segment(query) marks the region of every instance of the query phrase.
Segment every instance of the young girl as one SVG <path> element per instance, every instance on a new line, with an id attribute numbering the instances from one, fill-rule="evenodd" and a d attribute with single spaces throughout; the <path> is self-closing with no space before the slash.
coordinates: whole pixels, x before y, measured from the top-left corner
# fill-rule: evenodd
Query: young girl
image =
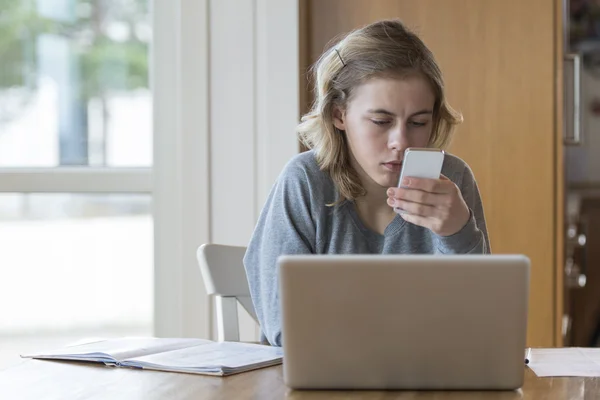
<path id="1" fill-rule="evenodd" d="M 446 101 L 442 74 L 431 52 L 418 37 L 396 19 L 377 22 L 352 32 L 320 57 L 315 67 L 316 99 L 312 110 L 303 117 L 298 129 L 301 138 L 310 150 L 296 156 L 287 164 L 270 192 L 247 250 L 244 261 L 252 297 L 263 335 L 271 345 L 281 346 L 281 327 L 276 263 L 278 256 L 285 254 L 432 254 L 489 253 L 490 249 L 481 199 L 473 173 L 463 160 L 446 153 L 441 179 L 406 179 L 401 188 L 397 187 L 405 148 L 426 147 L 443 148 L 449 143 L 453 127 L 463 119 Z M 407 213 L 396 214 L 395 207 Z"/>

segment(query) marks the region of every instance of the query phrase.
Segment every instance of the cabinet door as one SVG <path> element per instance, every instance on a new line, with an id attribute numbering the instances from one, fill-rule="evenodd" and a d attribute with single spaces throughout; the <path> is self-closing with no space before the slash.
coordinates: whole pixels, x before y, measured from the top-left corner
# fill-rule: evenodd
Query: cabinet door
<path id="1" fill-rule="evenodd" d="M 483 199 L 493 253 L 522 253 L 530 257 L 532 264 L 528 335 L 528 344 L 535 346 L 553 346 L 557 335 L 555 287 L 557 274 L 555 244 L 557 228 L 556 163 L 557 133 L 555 109 L 556 99 L 556 3 L 552 0 L 504 0 L 500 1 L 464 0 L 307 0 L 301 2 L 302 30 L 301 53 L 304 57 L 304 66 L 314 62 L 330 40 L 339 34 L 380 19 L 400 18 L 418 33 L 435 54 L 444 74 L 450 103 L 464 114 L 464 123 L 458 127 L 455 138 L 449 150 L 466 161 L 474 171 Z M 305 93 L 305 107 L 311 96 Z"/>

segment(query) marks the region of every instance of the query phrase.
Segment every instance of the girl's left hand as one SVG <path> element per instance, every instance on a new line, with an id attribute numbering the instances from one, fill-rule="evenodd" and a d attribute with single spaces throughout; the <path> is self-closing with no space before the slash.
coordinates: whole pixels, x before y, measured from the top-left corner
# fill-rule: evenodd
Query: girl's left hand
<path id="1" fill-rule="evenodd" d="M 395 187 L 389 188 L 387 192 L 388 197 L 387 202 L 391 207 L 398 208 L 408 212 L 400 215 L 406 221 L 429 229 L 440 236 L 450 236 L 460 231 L 467 223 L 470 217 L 470 212 L 458 187 L 445 176 L 441 175 L 440 179 L 405 178 L 401 188 Z"/>

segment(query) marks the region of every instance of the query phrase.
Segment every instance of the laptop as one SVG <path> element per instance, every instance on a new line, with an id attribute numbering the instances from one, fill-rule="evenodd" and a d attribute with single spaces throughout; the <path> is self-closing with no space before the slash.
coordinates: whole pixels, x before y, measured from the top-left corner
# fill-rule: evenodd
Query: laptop
<path id="1" fill-rule="evenodd" d="M 436 390 L 510 390 L 522 387 L 524 376 L 524 355 L 526 340 L 530 262 L 526 256 L 518 255 L 291 255 L 279 257 L 282 318 L 282 336 L 284 355 L 284 383 L 292 389 L 377 389 Z"/>

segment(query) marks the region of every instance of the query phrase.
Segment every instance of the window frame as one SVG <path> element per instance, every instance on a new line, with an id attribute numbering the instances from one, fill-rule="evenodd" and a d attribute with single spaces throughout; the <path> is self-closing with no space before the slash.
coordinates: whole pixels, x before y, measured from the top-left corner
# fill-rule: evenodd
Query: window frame
<path id="1" fill-rule="evenodd" d="M 153 166 L 136 168 L 101 167 L 0 168 L 0 192 L 21 193 L 147 193 L 152 195 L 154 230 L 154 335 L 158 337 L 187 337 L 214 338 L 213 314 L 210 300 L 206 294 L 196 259 L 196 250 L 202 243 L 247 244 L 258 215 L 274 181 L 283 167 L 300 149 L 294 130 L 299 118 L 299 79 L 303 78 L 299 64 L 299 0 L 245 0 L 243 6 L 236 0 L 151 0 L 153 38 L 150 53 L 150 85 L 153 101 Z M 217 95 L 217 89 L 238 97 L 240 88 L 235 79 L 217 80 L 217 71 L 228 68 L 233 61 L 251 69 L 251 84 L 244 86 L 243 98 L 252 100 L 253 107 L 243 110 L 240 118 L 230 118 L 231 97 Z M 215 35 L 216 30 L 233 19 L 244 21 L 243 33 L 250 36 L 253 44 L 249 59 L 239 58 L 234 47 L 240 31 L 221 31 L 225 36 Z M 243 141 L 250 146 L 235 153 L 246 167 L 232 177 L 231 164 L 220 152 L 236 142 Z M 235 198 L 239 191 L 236 182 L 248 188 L 248 202 L 241 203 Z M 226 119 L 236 126 L 215 123 Z"/>

